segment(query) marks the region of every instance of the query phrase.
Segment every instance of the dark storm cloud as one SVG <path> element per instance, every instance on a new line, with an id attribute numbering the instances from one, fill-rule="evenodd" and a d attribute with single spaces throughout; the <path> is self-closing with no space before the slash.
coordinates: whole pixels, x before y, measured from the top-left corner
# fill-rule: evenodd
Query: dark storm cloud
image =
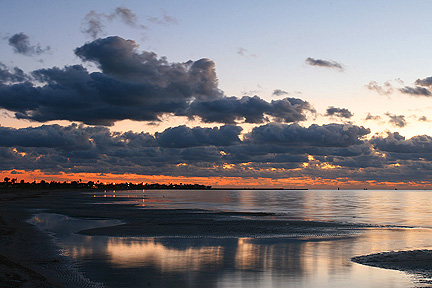
<path id="1" fill-rule="evenodd" d="M 338 69 L 341 71 L 343 71 L 344 70 L 343 65 L 335 61 L 324 60 L 320 59 L 315 59 L 310 57 L 305 60 L 305 62 L 308 64 L 312 66 L 315 66 L 327 68 L 333 68 Z"/>
<path id="2" fill-rule="evenodd" d="M 374 91 L 382 95 L 388 95 L 392 94 L 394 90 L 390 82 L 385 82 L 383 86 L 379 85 L 376 81 L 371 81 L 367 86 L 366 84 L 366 88 L 372 91 Z"/>
<path id="3" fill-rule="evenodd" d="M 21 32 L 22 33 L 15 34 L 8 39 L 9 43 L 9 45 L 13 47 L 14 52 L 20 54 L 28 56 L 37 55 L 43 54 L 51 49 L 48 45 L 46 48 L 42 48 L 39 44 L 37 45 L 31 45 L 29 38 L 27 35 Z"/>
<path id="4" fill-rule="evenodd" d="M 393 171 L 393 175 L 389 177 L 397 180 L 397 176 L 399 175 L 399 179 L 406 179 L 406 181 L 411 181 L 416 180 L 427 181 L 431 180 L 432 165 L 430 164 L 432 160 L 432 137 L 427 135 L 419 135 L 408 139 L 396 132 L 392 133 L 389 132 L 385 137 L 381 136 L 375 136 L 369 142 L 374 146 L 375 150 L 382 151 L 389 164 L 393 165 L 392 169 L 397 171 Z M 389 168 L 379 172 L 385 175 Z"/>
<path id="5" fill-rule="evenodd" d="M 124 132 L 126 133 L 110 132 L 106 127 L 89 127 L 74 125 L 64 127 L 57 125 L 45 125 L 40 127 L 19 129 L 0 127 L 0 169 L 39 169 L 46 171 L 117 173 L 142 173 L 147 174 L 168 172 L 173 173 L 175 169 L 181 169 L 176 164 L 183 163 L 195 163 L 195 166 L 203 166 L 202 162 L 214 163 L 221 158 L 220 150 L 213 145 L 230 145 L 239 142 L 238 135 L 242 128 L 225 126 L 219 128 L 197 128 L 189 129 L 191 133 L 181 136 L 186 149 L 178 149 L 177 147 L 161 149 L 154 136 L 144 133 Z M 165 143 L 173 134 L 170 129 L 161 133 L 159 139 L 163 145 L 170 146 Z M 211 145 L 204 147 L 194 147 L 195 145 Z"/>
<path id="6" fill-rule="evenodd" d="M 240 126 L 226 125 L 219 128 L 216 127 L 212 128 L 203 128 L 199 127 L 191 128 L 184 126 L 180 126 L 167 129 L 161 133 L 156 133 L 155 138 L 161 147 L 176 148 L 182 148 L 198 146 L 229 146 L 240 143 L 239 135 L 243 129 Z"/>
<path id="7" fill-rule="evenodd" d="M 57 125 L 45 125 L 40 127 L 19 129 L 0 127 L 0 170 L 38 170 L 51 173 L 110 173 L 119 174 L 130 173 L 146 175 L 241 177 L 268 177 L 272 178 L 307 177 L 326 179 L 344 178 L 361 181 L 400 181 L 431 180 L 432 137 L 424 135 L 406 139 L 398 133 L 390 133 L 385 136 L 375 136 L 369 141 L 365 138 L 369 133 L 369 129 L 359 126 L 343 124 L 317 125 L 302 127 L 297 124 L 286 125 L 273 123 L 254 128 L 243 140 L 239 139 L 240 127 L 230 125 L 217 128 L 188 127 L 182 126 L 167 129 L 153 136 L 147 133 L 123 132 L 112 132 L 105 127 L 88 127 L 81 125 L 72 125 L 64 127 Z"/>
<path id="8" fill-rule="evenodd" d="M 290 124 L 292 125 L 270 123 L 265 125 L 253 128 L 252 132 L 245 136 L 246 138 L 253 143 L 275 143 L 279 144 L 308 146 L 327 147 L 346 147 L 363 143 L 362 142 L 362 138 L 370 133 L 370 129 L 361 126 L 338 124 L 318 125 L 314 124 L 307 128 L 301 126 L 297 124 Z"/>
<path id="9" fill-rule="evenodd" d="M 354 115 L 348 109 L 344 108 L 339 108 L 331 106 L 326 110 L 326 116 L 335 116 L 348 119 L 352 117 Z"/>
<path id="10" fill-rule="evenodd" d="M 34 128 L 26 128 L 16 129 L 5 127 L 0 127 L 0 146 L 5 147 L 37 147 L 66 149 L 76 150 L 89 149 L 92 145 L 88 133 L 83 133 L 85 129 L 78 129 L 76 125 L 65 127 L 57 125 L 45 125 Z M 105 128 L 100 129 L 106 133 L 110 132 Z"/>
<path id="11" fill-rule="evenodd" d="M 215 122 L 233 124 L 237 121 L 244 121 L 248 123 L 262 123 L 269 115 L 277 121 L 290 122 L 306 120 L 305 112 L 315 112 L 308 102 L 294 98 L 289 98 L 268 102 L 256 96 L 243 98 L 225 97 L 218 85 L 214 62 L 208 59 L 203 59 L 181 63 L 170 63 L 164 58 L 159 58 L 153 52 L 138 52 L 136 42 L 115 36 L 96 40 L 74 50 L 82 60 L 95 63 L 102 71 L 90 73 L 81 65 L 41 69 L 31 72 L 34 82 L 26 81 L 19 83 L 0 85 L 0 107 L 15 112 L 18 119 L 27 119 L 42 122 L 53 120 L 62 120 L 79 121 L 87 124 L 110 125 L 119 120 L 156 121 L 164 114 L 170 114 L 192 118 L 198 117 L 207 122 Z M 0 77 L 17 80 L 21 74 L 23 81 L 25 76 L 18 70 L 12 73 L 5 69 L 0 69 Z"/>
<path id="12" fill-rule="evenodd" d="M 427 89 L 423 87 L 418 86 L 414 87 L 406 86 L 404 87 L 399 89 L 399 91 L 405 94 L 407 94 L 415 96 L 426 96 L 428 97 L 432 96 L 432 93 Z"/>
<path id="13" fill-rule="evenodd" d="M 123 132 L 110 132 L 106 127 L 89 127 L 74 124 L 64 127 L 57 125 L 44 125 L 39 127 L 19 129 L 0 127 L 0 169 L 4 170 L 39 169 L 43 171 L 62 172 L 132 173 L 195 176 L 234 176 L 251 176 L 255 173 L 269 176 L 272 168 L 291 169 L 300 167 L 302 163 L 309 161 L 306 153 L 335 157 L 359 157 L 371 154 L 361 138 L 369 132 L 361 127 L 340 124 L 322 126 L 314 125 L 308 128 L 303 128 L 296 124 L 288 125 L 268 125 L 257 127 L 242 141 L 239 137 L 242 127 L 228 125 L 217 128 L 188 127 L 182 126 L 167 129 L 153 136 L 147 133 Z M 225 165 L 240 165 L 235 167 L 223 168 Z M 329 162 L 335 158 L 328 158 Z"/>
<path id="14" fill-rule="evenodd" d="M 16 163 L 3 163 L 2 169 L 7 169 L 12 166 L 22 169 L 38 169 L 55 172 L 64 171 L 76 172 L 80 171 L 95 172 L 99 169 L 103 172 L 109 172 L 102 166 L 106 166 L 119 172 L 123 169 L 122 165 L 132 165 L 134 156 L 148 157 L 157 153 L 156 141 L 153 136 L 145 133 L 113 133 L 104 127 L 87 127 L 75 125 L 64 127 L 57 125 L 45 125 L 40 127 L 17 129 L 0 127 L 0 148 L 0 159 L 12 161 Z M 118 164 L 118 168 L 114 167 Z"/>
<path id="15" fill-rule="evenodd" d="M 11 72 L 9 68 L 2 63 L 0 63 L 0 83 L 7 82 L 23 82 L 31 79 L 30 78 L 30 77 L 23 72 L 24 71 L 16 67 L 13 68 L 13 72 Z"/>
<path id="16" fill-rule="evenodd" d="M 288 95 L 289 93 L 283 90 L 279 89 L 275 89 L 272 94 L 272 95 L 277 96 L 279 96 Z"/>
<path id="17" fill-rule="evenodd" d="M 133 40 L 126 40 L 117 36 L 102 39 L 98 39 L 81 47 L 75 49 L 75 54 L 85 61 L 90 61 L 97 64 L 104 74 L 126 81 L 134 82 L 158 86 L 158 89 L 173 92 L 184 97 L 191 97 L 190 93 L 196 93 L 196 98 L 211 99 L 221 96 L 221 92 L 217 88 L 217 80 L 214 62 L 208 59 L 201 59 L 195 62 L 191 61 L 184 63 L 170 63 L 163 57 L 158 59 L 156 54 L 152 52 L 144 52 L 140 53 L 136 50 L 138 46 Z"/>
<path id="18" fill-rule="evenodd" d="M 413 154 L 422 153 L 432 153 L 432 137 L 425 135 L 420 135 L 407 139 L 401 135 L 397 132 L 392 133 L 388 132 L 386 137 L 373 137 L 370 141 L 374 146 L 376 148 L 380 150 L 385 152 L 408 153 L 415 153 Z"/>
<path id="19" fill-rule="evenodd" d="M 315 112 L 308 102 L 295 98 L 286 98 L 279 100 L 274 100 L 268 102 L 256 96 L 251 97 L 245 96 L 239 99 L 235 97 L 225 97 L 209 101 L 194 101 L 187 111 L 187 116 L 199 116 L 205 122 L 216 122 L 232 124 L 243 119 L 247 123 L 262 123 L 268 120 L 266 115 L 274 117 L 274 121 L 283 122 L 294 122 L 306 120 L 305 112 Z"/>
<path id="20" fill-rule="evenodd" d="M 407 124 L 407 122 L 404 115 L 397 115 L 388 113 L 384 114 L 390 118 L 389 123 L 393 124 L 394 126 L 402 128 L 406 126 Z"/>

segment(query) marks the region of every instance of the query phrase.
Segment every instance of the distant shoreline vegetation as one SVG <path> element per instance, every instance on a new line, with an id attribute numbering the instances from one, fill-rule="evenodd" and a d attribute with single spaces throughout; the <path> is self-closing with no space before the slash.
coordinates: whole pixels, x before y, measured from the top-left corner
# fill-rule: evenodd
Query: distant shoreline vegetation
<path id="1" fill-rule="evenodd" d="M 80 180 L 78 181 L 65 182 L 57 181 L 52 181 L 40 180 L 40 182 L 32 181 L 34 182 L 26 182 L 23 180 L 18 181 L 16 178 L 5 177 L 3 182 L 0 182 L 0 190 L 12 189 L 29 190 L 55 190 L 78 189 L 87 189 L 110 190 L 127 190 L 166 189 L 185 189 L 194 190 L 192 189 L 201 190 L 235 190 L 308 190 L 308 188 L 281 188 L 273 187 L 263 188 L 245 187 L 221 188 L 223 187 L 214 188 L 210 185 L 178 183 L 180 184 L 139 183 L 126 182 L 122 183 L 106 183 L 90 181 L 86 182 Z"/>
<path id="2" fill-rule="evenodd" d="M 157 189 L 211 189 L 212 186 L 197 184 L 186 184 L 182 183 L 176 184 L 142 183 L 134 184 L 130 182 L 120 183 L 105 183 L 89 181 L 88 182 L 76 181 L 67 182 L 53 181 L 47 182 L 49 181 L 42 180 L 39 182 L 34 181 L 32 182 L 26 182 L 22 180 L 18 182 L 16 178 L 5 177 L 3 182 L 0 182 L 0 189 L 98 189 L 121 190 Z"/>

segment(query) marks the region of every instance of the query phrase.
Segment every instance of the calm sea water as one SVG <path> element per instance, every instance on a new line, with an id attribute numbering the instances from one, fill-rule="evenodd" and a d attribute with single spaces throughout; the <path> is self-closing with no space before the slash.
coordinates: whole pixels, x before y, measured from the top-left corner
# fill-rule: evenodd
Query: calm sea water
<path id="1" fill-rule="evenodd" d="M 414 190 L 210 190 L 129 190 L 127 191 L 111 191 L 92 193 L 95 197 L 102 197 L 121 198 L 121 200 L 108 203 L 124 203 L 135 204 L 140 208 L 193 209 L 200 209 L 222 211 L 260 212 L 272 212 L 289 219 L 365 223 L 369 224 L 413 226 L 417 227 L 432 228 L 432 191 Z"/>
<path id="2" fill-rule="evenodd" d="M 91 192 L 94 202 L 103 205 L 112 205 L 128 203 L 136 205 L 136 209 L 176 209 L 181 208 L 223 211 L 262 212 L 276 213 L 276 218 L 284 219 L 326 221 L 399 226 L 394 228 L 386 227 L 366 229 L 349 237 L 328 237 L 321 239 L 304 237 L 287 239 L 280 238 L 268 239 L 240 238 L 157 238 L 84 236 L 72 233 L 93 227 L 118 224 L 118 222 L 76 219 L 57 214 L 41 213 L 29 221 L 54 234 L 57 242 L 66 254 L 75 259 L 78 265 L 91 280 L 104 283 L 108 287 L 353 287 L 428 287 L 423 283 L 419 283 L 418 276 L 396 271 L 364 266 L 350 261 L 353 256 L 393 250 L 432 249 L 432 193 L 428 191 L 318 190 L 293 191 L 275 190 L 214 190 L 208 191 L 188 190 L 138 190 L 140 191 Z M 310 227 L 310 234 L 314 233 L 314 227 Z"/>

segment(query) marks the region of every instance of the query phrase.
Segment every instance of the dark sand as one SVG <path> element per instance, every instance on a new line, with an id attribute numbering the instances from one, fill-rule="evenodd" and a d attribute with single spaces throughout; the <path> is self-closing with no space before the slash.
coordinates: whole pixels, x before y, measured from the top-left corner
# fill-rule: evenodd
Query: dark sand
<path id="1" fill-rule="evenodd" d="M 57 194 L 57 199 L 63 191 L 58 193 L 53 191 L 26 191 L 0 190 L 0 286 L 5 288 L 14 287 L 103 287 L 103 285 L 89 281 L 83 275 L 67 257 L 63 256 L 51 237 L 36 228 L 36 227 L 25 222 L 32 214 L 29 209 L 38 208 L 49 206 L 49 202 L 44 200 L 49 198 L 53 193 Z"/>
<path id="2" fill-rule="evenodd" d="M 394 251 L 378 253 L 355 257 L 350 260 L 357 263 L 380 268 L 397 270 L 407 272 L 413 274 L 417 274 L 421 275 L 425 278 L 432 278 L 432 250 L 410 250 L 408 251 Z"/>

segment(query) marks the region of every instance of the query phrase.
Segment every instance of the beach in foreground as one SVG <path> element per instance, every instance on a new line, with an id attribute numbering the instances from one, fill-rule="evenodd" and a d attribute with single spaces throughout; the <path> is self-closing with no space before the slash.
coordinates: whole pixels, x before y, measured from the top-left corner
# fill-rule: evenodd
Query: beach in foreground
<path id="1" fill-rule="evenodd" d="M 300 275 L 313 272 L 306 261 L 308 254 L 319 254 L 326 249 L 340 250 L 345 247 L 360 247 L 351 251 L 337 252 L 328 261 L 340 261 L 340 266 L 351 266 L 360 271 L 364 269 L 378 269 L 356 264 L 349 264 L 352 256 L 358 256 L 358 252 L 379 252 L 391 250 L 389 246 L 373 247 L 363 244 L 369 240 L 356 241 L 361 237 L 377 237 L 374 231 L 380 235 L 389 234 L 389 239 L 397 235 L 409 235 L 394 227 L 379 227 L 371 224 L 347 223 L 329 221 L 293 220 L 271 212 L 231 211 L 221 211 L 197 209 L 159 209 L 155 206 L 148 209 L 139 209 L 127 201 L 131 199 L 124 197 L 94 199 L 95 195 L 73 191 L 5 191 L 1 193 L 0 226 L 0 287 L 106 287 L 96 276 L 90 279 L 81 271 L 84 266 L 77 265 L 78 257 L 71 257 L 71 245 L 65 236 L 57 234 L 55 242 L 52 235 L 43 232 L 40 228 L 48 224 L 47 215 L 67 215 L 65 219 L 94 219 L 94 223 L 79 226 L 79 233 L 90 247 L 90 239 L 99 239 L 97 246 L 110 245 L 130 252 L 130 262 L 136 261 L 135 267 L 124 266 L 130 271 L 146 265 L 143 261 L 149 257 L 146 248 L 160 249 L 159 254 L 168 258 L 181 252 L 190 269 L 202 272 L 204 268 L 193 266 L 196 261 L 205 263 L 207 273 L 220 274 L 223 265 L 257 276 L 265 269 L 279 269 L 278 273 L 286 277 L 284 269 L 291 270 Z M 399 264 L 394 261 L 392 266 L 374 265 L 367 261 L 354 260 L 359 263 L 411 272 L 426 281 L 430 267 L 424 266 L 423 271 L 417 271 L 403 265 L 410 255 L 399 255 Z M 192 263 L 184 251 L 197 251 L 202 254 L 204 250 L 210 251 L 205 260 L 199 259 Z M 237 255 L 232 264 L 225 264 L 230 250 Z M 152 263 L 153 267 L 163 267 L 165 275 L 171 274 L 171 270 L 167 270 L 167 263 L 157 264 Z M 417 258 L 425 263 L 431 260 L 428 253 L 424 253 L 423 257 Z M 196 240 L 170 242 L 161 239 L 175 239 L 175 238 Z M 122 259 L 123 264 L 115 263 L 113 253 L 110 260 L 115 265 L 126 265 L 128 259 Z M 224 287 L 215 279 L 209 287 Z M 283 287 L 273 280 L 269 287 Z M 180 287 L 192 286 L 190 282 L 184 282 Z M 408 246 L 400 245 L 396 243 L 395 249 Z M 161 283 L 156 278 L 150 283 Z M 197 285 L 205 280 L 194 280 Z M 427 232 L 422 231 L 417 233 L 426 236 Z M 133 253 L 139 254 L 141 258 L 133 257 Z M 30 218 L 36 226 L 28 223 Z M 270 268 L 265 261 L 273 263 Z M 129 250 L 135 245 L 138 250 Z M 405 287 L 398 284 L 390 287 Z M 280 258 L 283 253 L 290 256 Z M 401 285 L 408 279 L 402 279 Z M 176 266 L 172 270 L 181 269 Z M 310 250 L 311 245 L 317 246 Z"/>
<path id="2" fill-rule="evenodd" d="M 267 220 L 245 221 L 234 216 L 247 216 L 257 218 L 271 215 L 264 213 L 211 213 L 207 211 L 187 210 L 141 210 L 139 214 L 131 205 L 123 205 L 122 209 L 113 209 L 109 206 L 97 205 L 97 209 L 88 205 L 92 199 L 84 196 L 77 190 L 42 191 L 36 190 L 6 190 L 1 192 L 0 201 L 0 287 L 99 287 L 101 283 L 94 283 L 85 277 L 63 253 L 51 237 L 33 225 L 26 222 L 36 211 L 45 211 L 77 217 L 104 219 L 123 219 L 126 223 L 122 225 L 90 229 L 80 232 L 89 235 L 130 236 L 155 237 L 163 236 L 186 237 L 243 237 L 288 235 L 301 234 L 312 225 L 318 225 L 317 235 L 324 233 L 336 234 L 340 235 L 351 234 L 350 225 L 336 227 L 322 223 L 299 222 L 287 221 L 282 225 L 278 222 Z"/>

